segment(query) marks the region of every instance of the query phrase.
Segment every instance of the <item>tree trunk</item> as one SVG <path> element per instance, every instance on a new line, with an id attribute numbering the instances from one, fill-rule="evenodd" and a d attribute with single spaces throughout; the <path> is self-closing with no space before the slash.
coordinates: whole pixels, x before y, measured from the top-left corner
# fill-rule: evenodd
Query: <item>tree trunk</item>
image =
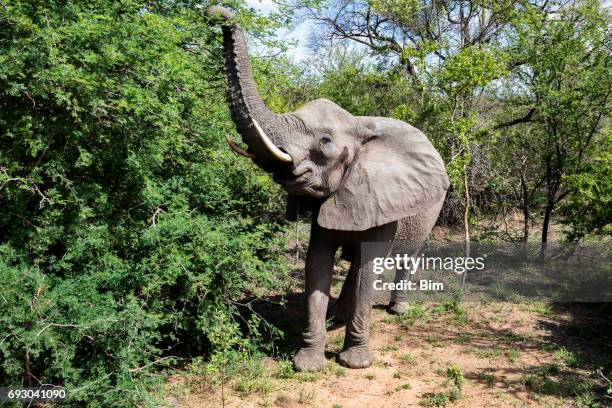
<path id="1" fill-rule="evenodd" d="M 545 213 L 543 222 L 542 229 L 541 241 L 544 243 L 548 242 L 548 233 L 551 215 L 552 212 L 554 208 L 554 201 L 550 201 L 550 197 L 549 200 L 547 204 L 545 209 Z"/>
<path id="2" fill-rule="evenodd" d="M 551 202 L 549 197 L 549 200 L 546 206 L 542 229 L 541 241 L 539 258 L 542 263 L 546 261 L 547 250 L 548 242 L 548 233 L 550 220 L 552 211 L 554 206 L 554 202 Z"/>
<path id="3" fill-rule="evenodd" d="M 526 243 L 529 239 L 529 235 L 530 231 L 529 232 L 530 213 L 529 204 L 530 198 L 525 177 L 523 172 L 521 172 L 521 186 L 523 199 L 522 206 L 523 215 L 524 219 L 523 224 L 524 222 L 523 229 L 523 236 L 522 241 Z"/>
<path id="4" fill-rule="evenodd" d="M 560 179 L 558 170 L 552 168 L 551 158 L 547 158 L 546 163 L 547 198 L 547 202 L 542 228 L 541 241 L 544 243 L 548 242 L 548 235 L 551 216 L 556 203 L 557 194 L 559 187 Z"/>
<path id="5" fill-rule="evenodd" d="M 524 202 L 523 207 L 524 224 L 523 229 L 523 237 L 522 241 L 526 243 L 529 241 L 530 227 L 529 229 L 530 216 L 530 212 L 528 202 Z"/>
<path id="6" fill-rule="evenodd" d="M 469 215 L 470 207 L 470 196 L 469 192 L 468 181 L 467 169 L 468 168 L 464 167 L 464 212 L 463 216 L 464 230 L 464 238 L 466 243 L 470 243 Z"/>
<path id="7" fill-rule="evenodd" d="M 470 240 L 469 213 L 471 204 L 471 200 L 469 192 L 468 177 L 468 171 L 467 166 L 464 166 L 464 173 L 463 177 L 464 185 L 464 212 L 463 216 L 464 230 L 465 252 L 465 257 L 466 259 L 470 257 L 471 247 Z M 462 292 L 465 288 L 465 284 L 468 271 L 464 271 L 462 275 Z"/>

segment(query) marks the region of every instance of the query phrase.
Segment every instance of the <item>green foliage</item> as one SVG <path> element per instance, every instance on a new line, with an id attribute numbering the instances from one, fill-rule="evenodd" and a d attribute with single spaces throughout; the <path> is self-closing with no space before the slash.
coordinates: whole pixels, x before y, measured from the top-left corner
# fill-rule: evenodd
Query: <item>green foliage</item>
<path id="1" fill-rule="evenodd" d="M 285 83 L 284 100 L 305 102 L 316 97 L 329 97 L 354 114 L 393 117 L 410 123 L 426 133 L 445 161 L 452 186 L 443 213 L 448 223 L 462 223 L 468 236 L 470 226 L 485 217 L 490 224 L 480 237 L 496 238 L 510 211 L 518 209 L 526 219 L 522 239 L 529 240 L 529 224 L 547 211 L 570 227 L 570 240 L 609 231 L 608 178 L 610 165 L 607 156 L 609 134 L 604 130 L 609 124 L 611 78 L 609 13 L 598 0 L 531 3 L 506 1 L 451 1 L 373 0 L 344 3 L 303 0 L 290 0 L 290 5 L 317 17 L 316 37 L 332 41 L 318 44 L 322 52 L 291 70 L 283 68 L 293 78 Z M 518 240 L 521 234 L 506 232 L 504 238 Z"/>
<path id="2" fill-rule="evenodd" d="M 248 162 L 240 160 L 224 146 L 224 137 L 233 127 L 227 111 L 220 71 L 218 43 L 199 9 L 174 3 L 127 0 L 83 2 L 3 1 L 0 13 L 0 278 L 4 285 L 0 303 L 0 385 L 58 384 L 70 388 L 72 403 L 93 406 L 157 405 L 153 389 L 161 380 L 158 369 L 186 356 L 212 352 L 209 369 L 224 370 L 262 345 L 259 320 L 237 320 L 239 299 L 259 296 L 283 285 L 280 193 L 272 181 Z M 265 38 L 265 18 L 253 24 Z M 246 12 L 245 24 L 252 20 Z"/>
<path id="3" fill-rule="evenodd" d="M 0 7 L 0 278 L 4 284 L 0 305 L 0 385 L 61 384 L 72 390 L 73 403 L 94 406 L 155 406 L 163 368 L 186 356 L 205 356 L 204 370 L 212 382 L 225 381 L 242 371 L 233 384 L 241 393 L 268 387 L 258 380 L 257 350 L 266 345 L 261 323 L 242 302 L 284 288 L 282 194 L 268 176 L 226 149 L 224 137 L 233 130 L 224 97 L 218 30 L 210 30 L 199 3 L 186 2 L 136 1 L 53 2 L 5 0 Z M 490 197 L 497 199 L 500 213 L 524 198 L 517 181 L 525 182 L 527 208 L 538 212 L 551 190 L 572 240 L 610 232 L 610 134 L 603 126 L 609 121 L 610 67 L 608 15 L 596 0 L 582 0 L 550 10 L 508 1 L 470 2 L 493 21 L 483 36 L 465 35 L 443 7 L 460 4 L 405 0 L 374 0 L 354 5 L 371 8 L 373 20 L 385 18 L 369 51 L 333 48 L 330 61 L 295 64 L 284 58 L 253 58 L 256 79 L 266 102 L 276 111 L 293 110 L 313 98 L 328 97 L 355 115 L 392 116 L 423 129 L 443 155 L 453 184 L 448 203 L 458 202 L 479 216 L 493 214 Z M 261 44 L 279 46 L 271 34 L 284 23 L 282 15 L 259 16 L 240 1 L 231 1 L 240 21 Z M 391 321 L 408 326 L 430 319 L 431 313 L 449 313 L 461 321 L 465 314 L 459 302 L 451 302 L 429 311 L 418 304 Z M 443 405 L 460 397 L 457 389 L 427 396 L 425 404 Z M 282 361 L 277 376 L 289 379 L 293 374 L 289 362 Z M 295 374 L 301 381 L 317 381 L 315 374 Z M 319 0 L 301 2 L 316 8 L 325 5 Z M 572 360 L 559 354 L 558 358 L 570 367 Z M 519 357 L 508 349 L 506 356 L 514 361 Z M 541 374 L 533 374 L 534 385 L 539 386 Z M 500 357 L 501 351 L 491 350 L 489 357 Z M 433 36 L 431 27 L 443 27 Z M 433 335 L 428 341 L 441 345 Z"/>
<path id="4" fill-rule="evenodd" d="M 329 363 L 326 368 L 329 373 L 334 375 L 337 377 L 346 377 L 347 375 L 347 369 L 341 366 L 336 363 Z"/>
<path id="5" fill-rule="evenodd" d="M 508 71 L 506 68 L 508 57 L 501 51 L 492 47 L 488 48 L 470 46 L 463 49 L 456 54 L 443 65 L 442 70 L 438 76 L 439 86 L 444 89 L 450 94 L 454 95 L 463 93 L 468 91 L 472 92 L 477 88 L 483 87 L 487 85 L 495 79 L 507 75 Z"/>
<path id="6" fill-rule="evenodd" d="M 441 314 L 447 314 L 447 313 L 452 315 L 456 318 L 465 318 L 465 311 L 460 302 L 458 301 L 448 301 L 450 302 L 445 302 L 438 305 L 432 310 L 434 313 Z"/>
<path id="7" fill-rule="evenodd" d="M 453 384 L 458 390 L 462 390 L 465 380 L 463 373 L 460 367 L 454 364 L 447 368 L 446 376 Z"/>
<path id="8" fill-rule="evenodd" d="M 601 156 L 595 158 L 583 168 L 580 173 L 566 176 L 563 180 L 564 184 L 572 193 L 564 203 L 561 208 L 565 215 L 564 223 L 570 227 L 569 239 L 573 240 L 581 238 L 588 234 L 612 235 L 612 152 L 612 143 L 611 138 L 607 137 L 604 150 Z"/>
<path id="9" fill-rule="evenodd" d="M 418 12 L 420 7 L 418 0 L 371 0 L 369 3 L 376 12 L 382 15 L 386 15 L 390 16 L 396 20 L 401 24 L 406 25 L 414 21 L 414 15 Z"/>
<path id="10" fill-rule="evenodd" d="M 366 65 L 359 54 L 350 54 L 346 56 L 338 67 L 331 67 L 325 71 L 317 88 L 317 96 L 331 99 L 350 112 L 355 115 L 370 115 L 393 116 L 393 107 L 410 99 L 414 92 L 398 72 L 391 71 L 387 72 L 379 72 Z"/>
<path id="11" fill-rule="evenodd" d="M 575 368 L 579 366 L 579 360 L 577 355 L 573 352 L 568 350 L 563 346 L 553 353 L 553 359 L 558 362 L 566 366 L 570 367 Z"/>
<path id="12" fill-rule="evenodd" d="M 520 352 L 518 349 L 512 348 L 508 348 L 510 349 L 505 350 L 505 354 L 507 358 L 511 363 L 515 363 L 519 360 L 520 356 Z"/>
<path id="13" fill-rule="evenodd" d="M 462 395 L 462 391 L 465 380 L 462 370 L 458 365 L 452 364 L 447 368 L 446 373 L 443 372 L 446 378 L 446 382 L 452 382 L 452 388 L 445 391 L 425 394 L 421 400 L 420 405 L 428 407 L 443 407 L 453 403 L 461 399 Z"/>
<path id="14" fill-rule="evenodd" d="M 430 316 L 428 310 L 420 303 L 416 303 L 410 306 L 410 308 L 403 313 L 399 315 L 388 317 L 386 321 L 393 323 L 397 323 L 407 327 L 414 325 L 417 321 L 423 321 L 427 322 Z"/>
<path id="15" fill-rule="evenodd" d="M 304 382 L 314 382 L 319 381 L 320 377 L 318 373 L 314 373 L 302 372 L 303 373 L 298 373 L 297 377 L 299 381 Z"/>
<path id="16" fill-rule="evenodd" d="M 552 209 L 566 196 L 568 205 L 563 221 L 570 226 L 569 239 L 579 239 L 589 233 L 602 233 L 610 217 L 606 202 L 609 198 L 609 187 L 605 183 L 594 185 L 593 178 L 606 177 L 611 165 L 606 157 L 609 149 L 609 131 L 604 130 L 610 110 L 610 91 L 612 83 L 611 55 L 609 51 L 609 14 L 598 1 L 584 0 L 560 9 L 557 18 L 547 20 L 542 11 L 533 10 L 522 18 L 515 21 L 516 38 L 513 42 L 515 58 L 525 61 L 525 67 L 516 73 L 519 78 L 529 84 L 531 96 L 537 115 L 534 121 L 539 128 L 540 143 L 532 148 L 532 154 L 539 158 L 545 169 L 547 208 Z M 577 207 L 588 202 L 592 193 L 602 193 L 593 202 L 593 208 L 585 211 L 582 217 Z"/>
<path id="17" fill-rule="evenodd" d="M 285 358 L 279 361 L 276 376 L 276 378 L 283 379 L 290 379 L 294 377 L 295 375 L 292 362 L 291 360 Z"/>
<path id="18" fill-rule="evenodd" d="M 457 401 L 461 398 L 460 392 L 456 389 L 452 389 L 454 390 L 440 392 L 430 393 L 425 394 L 421 400 L 420 400 L 419 404 L 426 407 L 443 407 L 448 405 Z"/>
<path id="19" fill-rule="evenodd" d="M 408 353 L 400 356 L 399 359 L 403 362 L 410 364 L 412 364 L 416 362 L 417 360 L 416 356 Z"/>

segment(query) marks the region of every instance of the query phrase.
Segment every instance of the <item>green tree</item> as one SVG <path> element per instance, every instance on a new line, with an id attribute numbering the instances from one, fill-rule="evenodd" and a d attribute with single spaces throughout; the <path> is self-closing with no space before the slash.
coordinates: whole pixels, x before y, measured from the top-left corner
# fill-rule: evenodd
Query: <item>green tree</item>
<path id="1" fill-rule="evenodd" d="M 444 212 L 460 207 L 466 242 L 470 240 L 470 224 L 475 220 L 471 214 L 495 216 L 509 206 L 521 209 L 524 219 L 523 240 L 529 240 L 531 215 L 539 212 L 540 202 L 544 198 L 542 238 L 545 242 L 552 212 L 576 190 L 562 183 L 566 176 L 577 173 L 594 157 L 600 157 L 601 126 L 609 119 L 610 65 L 608 12 L 596 0 L 530 2 L 519 0 L 495 2 L 475 0 L 463 1 L 393 0 L 324 2 L 316 0 L 292 0 L 287 7 L 317 23 L 315 35 L 321 48 L 326 44 L 350 44 L 358 50 L 368 52 L 362 64 L 322 73 L 320 82 L 314 81 L 323 95 L 329 95 L 355 113 L 391 115 L 415 125 L 427 134 L 445 158 L 452 186 Z M 394 90 L 401 90 L 405 96 L 396 99 Z"/>
<path id="2" fill-rule="evenodd" d="M 603 145 L 601 156 L 594 158 L 581 168 L 579 173 L 565 176 L 562 183 L 571 193 L 561 207 L 564 223 L 570 227 L 568 240 L 578 240 L 590 234 L 595 235 L 612 235 L 612 139 L 609 135 L 609 128 L 606 139 Z"/>
<path id="3" fill-rule="evenodd" d="M 215 332 L 217 310 L 234 319 L 239 312 L 238 299 L 259 296 L 283 284 L 280 192 L 273 182 L 248 161 L 238 160 L 225 145 L 224 136 L 233 129 L 226 106 L 221 71 L 220 46 L 196 3 L 127 0 L 121 1 L 61 2 L 2 0 L 0 4 L 0 277 L 4 285 L 0 305 L 0 386 L 54 384 L 69 387 L 74 405 L 87 402 L 88 406 L 141 406 L 149 401 L 153 384 L 161 379 L 151 373 L 179 357 L 209 352 L 209 334 Z M 269 39 L 269 31 L 278 21 L 257 16 L 237 3 L 244 26 L 263 39 Z M 257 326 L 243 326 L 247 337 L 257 336 Z"/>
<path id="4" fill-rule="evenodd" d="M 610 112 L 610 96 L 612 92 L 612 58 L 609 47 L 610 31 L 608 14 L 598 1 L 582 0 L 567 3 L 552 14 L 532 8 L 514 23 L 516 33 L 514 53 L 517 59 L 525 61 L 517 75 L 527 92 L 521 94 L 521 98 L 529 101 L 530 118 L 539 128 L 538 143 L 533 145 L 533 154 L 543 164 L 546 193 L 546 200 L 541 238 L 546 243 L 552 214 L 560 202 L 575 191 L 563 183 L 564 178 L 581 173 L 592 157 L 597 157 L 599 140 L 603 139 L 602 126 Z"/>
<path id="5" fill-rule="evenodd" d="M 396 83 L 402 81 L 406 84 L 395 88 L 408 90 L 414 97 L 403 101 L 391 109 L 396 117 L 416 125 L 432 138 L 446 160 L 452 185 L 452 199 L 461 202 L 465 241 L 470 241 L 470 216 L 472 205 L 470 190 L 481 176 L 473 157 L 481 154 L 484 136 L 490 124 L 482 121 L 479 114 L 483 104 L 496 90 L 496 79 L 507 75 L 512 62 L 500 46 L 503 42 L 501 34 L 515 16 L 518 6 L 516 2 L 456 1 L 435 2 L 431 1 L 399 0 L 356 1 L 348 0 L 328 3 L 297 0 L 290 4 L 320 24 L 319 39 L 353 43 L 370 50 L 372 57 L 380 61 L 377 68 L 386 72 Z M 379 102 L 393 105 L 394 101 L 383 98 Z M 352 89 L 339 85 L 338 89 Z"/>

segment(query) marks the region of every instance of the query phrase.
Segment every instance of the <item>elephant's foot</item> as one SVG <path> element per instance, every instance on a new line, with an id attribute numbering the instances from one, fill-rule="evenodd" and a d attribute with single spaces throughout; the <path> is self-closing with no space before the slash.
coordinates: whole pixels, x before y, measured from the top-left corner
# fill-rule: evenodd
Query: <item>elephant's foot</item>
<path id="1" fill-rule="evenodd" d="M 328 307 L 327 314 L 327 318 L 333 317 L 336 322 L 341 323 L 346 323 L 349 319 L 349 314 L 347 308 L 345 304 L 339 300 L 337 300 Z"/>
<path id="2" fill-rule="evenodd" d="M 390 302 L 387 308 L 388 313 L 396 315 L 399 315 L 405 313 L 409 308 L 409 303 L 407 302 Z"/>
<path id="3" fill-rule="evenodd" d="M 367 346 L 358 346 L 354 347 L 350 347 L 344 350 L 338 354 L 337 358 L 337 362 L 341 365 L 350 368 L 367 368 L 372 364 L 373 360 L 373 356 L 371 352 Z"/>
<path id="4" fill-rule="evenodd" d="M 323 351 L 317 351 L 312 349 L 306 348 L 301 348 L 298 352 L 293 358 L 293 364 L 296 371 L 305 372 L 315 372 L 322 371 L 325 367 L 327 362 Z"/>

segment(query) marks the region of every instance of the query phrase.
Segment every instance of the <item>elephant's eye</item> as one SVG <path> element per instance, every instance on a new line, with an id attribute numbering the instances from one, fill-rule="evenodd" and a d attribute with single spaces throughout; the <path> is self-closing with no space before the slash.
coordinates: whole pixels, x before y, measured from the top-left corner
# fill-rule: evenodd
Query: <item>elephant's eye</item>
<path id="1" fill-rule="evenodd" d="M 326 145 L 332 142 L 332 139 L 328 136 L 322 136 L 320 140 L 323 145 Z"/>

